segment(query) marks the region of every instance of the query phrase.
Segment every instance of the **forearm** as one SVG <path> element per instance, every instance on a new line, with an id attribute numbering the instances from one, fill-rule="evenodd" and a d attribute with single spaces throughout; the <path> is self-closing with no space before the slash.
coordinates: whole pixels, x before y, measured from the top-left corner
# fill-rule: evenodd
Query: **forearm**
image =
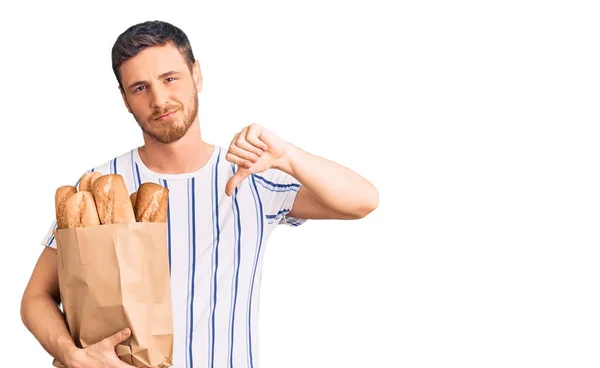
<path id="1" fill-rule="evenodd" d="M 76 346 L 68 331 L 63 314 L 53 298 L 49 295 L 37 295 L 33 296 L 28 296 L 23 299 L 21 309 L 21 317 L 26 327 L 40 343 L 49 354 L 63 363 L 67 365 L 67 356 Z"/>
<path id="2" fill-rule="evenodd" d="M 321 204 L 349 217 L 358 218 L 365 216 L 378 206 L 379 197 L 376 188 L 367 180 L 355 172 L 339 164 L 324 158 L 309 153 L 293 145 L 288 143 L 286 148 L 286 152 L 280 161 L 278 168 L 296 178 Z"/>

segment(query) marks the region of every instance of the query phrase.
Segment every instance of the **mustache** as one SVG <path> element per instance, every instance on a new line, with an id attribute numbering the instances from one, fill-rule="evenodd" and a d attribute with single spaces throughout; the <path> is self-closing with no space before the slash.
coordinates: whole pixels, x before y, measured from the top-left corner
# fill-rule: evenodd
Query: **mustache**
<path id="1" fill-rule="evenodd" d="M 155 110 L 151 116 L 151 120 L 153 120 L 157 119 L 162 116 L 172 112 L 180 109 L 180 107 L 178 106 L 168 106 L 161 109 L 155 109 Z"/>

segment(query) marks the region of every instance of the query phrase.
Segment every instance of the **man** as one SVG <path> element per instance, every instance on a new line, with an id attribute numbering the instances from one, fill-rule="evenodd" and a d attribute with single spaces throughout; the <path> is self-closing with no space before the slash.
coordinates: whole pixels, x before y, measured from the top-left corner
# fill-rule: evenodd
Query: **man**
<path id="1" fill-rule="evenodd" d="M 265 244 L 278 223 L 297 227 L 309 219 L 360 219 L 378 207 L 378 192 L 368 181 L 352 171 L 328 160 L 307 153 L 258 124 L 247 126 L 234 136 L 227 150 L 202 140 L 198 116 L 198 94 L 202 89 L 202 76 L 186 35 L 178 28 L 165 22 L 155 21 L 132 26 L 117 38 L 112 51 L 113 67 L 125 105 L 143 131 L 144 144 L 92 169 L 105 174 L 116 173 L 122 175 L 131 194 L 144 182 L 155 182 L 169 188 L 169 216 L 168 225 L 174 323 L 174 367 L 258 367 L 258 348 L 257 333 L 259 288 Z M 46 351 L 69 368 L 129 367 L 115 355 L 115 346 L 130 335 L 127 328 L 86 349 L 77 348 L 67 330 L 60 308 L 55 240 L 50 230 L 44 240 L 44 248 L 23 296 L 21 314 L 24 323 Z"/>

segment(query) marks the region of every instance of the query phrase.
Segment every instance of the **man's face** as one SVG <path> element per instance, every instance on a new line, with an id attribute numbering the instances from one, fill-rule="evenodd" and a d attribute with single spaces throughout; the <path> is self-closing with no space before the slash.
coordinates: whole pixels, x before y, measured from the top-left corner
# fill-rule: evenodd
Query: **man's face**
<path id="1" fill-rule="evenodd" d="M 144 133 L 156 141 L 165 144 L 175 142 L 185 135 L 197 116 L 198 108 L 198 93 L 202 87 L 202 81 L 198 61 L 194 65 L 192 73 L 180 52 L 168 42 L 167 45 L 150 47 L 123 63 L 120 70 L 123 89 L 122 94 L 128 109 L 132 114 Z"/>

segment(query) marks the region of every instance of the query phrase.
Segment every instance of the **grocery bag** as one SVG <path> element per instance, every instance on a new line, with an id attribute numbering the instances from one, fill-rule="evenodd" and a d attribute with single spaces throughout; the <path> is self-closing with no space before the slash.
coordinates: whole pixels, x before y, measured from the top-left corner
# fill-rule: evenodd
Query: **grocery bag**
<path id="1" fill-rule="evenodd" d="M 58 277 L 62 304 L 68 329 L 78 347 L 85 348 L 127 327 L 131 329 L 131 335 L 114 349 L 121 360 L 133 366 L 143 368 L 172 366 L 173 346 L 173 324 L 171 290 L 167 243 L 167 225 L 163 222 L 135 222 L 131 223 L 119 223 L 54 230 L 57 246 Z M 55 360 L 54 365 L 61 368 L 61 363 Z"/>

